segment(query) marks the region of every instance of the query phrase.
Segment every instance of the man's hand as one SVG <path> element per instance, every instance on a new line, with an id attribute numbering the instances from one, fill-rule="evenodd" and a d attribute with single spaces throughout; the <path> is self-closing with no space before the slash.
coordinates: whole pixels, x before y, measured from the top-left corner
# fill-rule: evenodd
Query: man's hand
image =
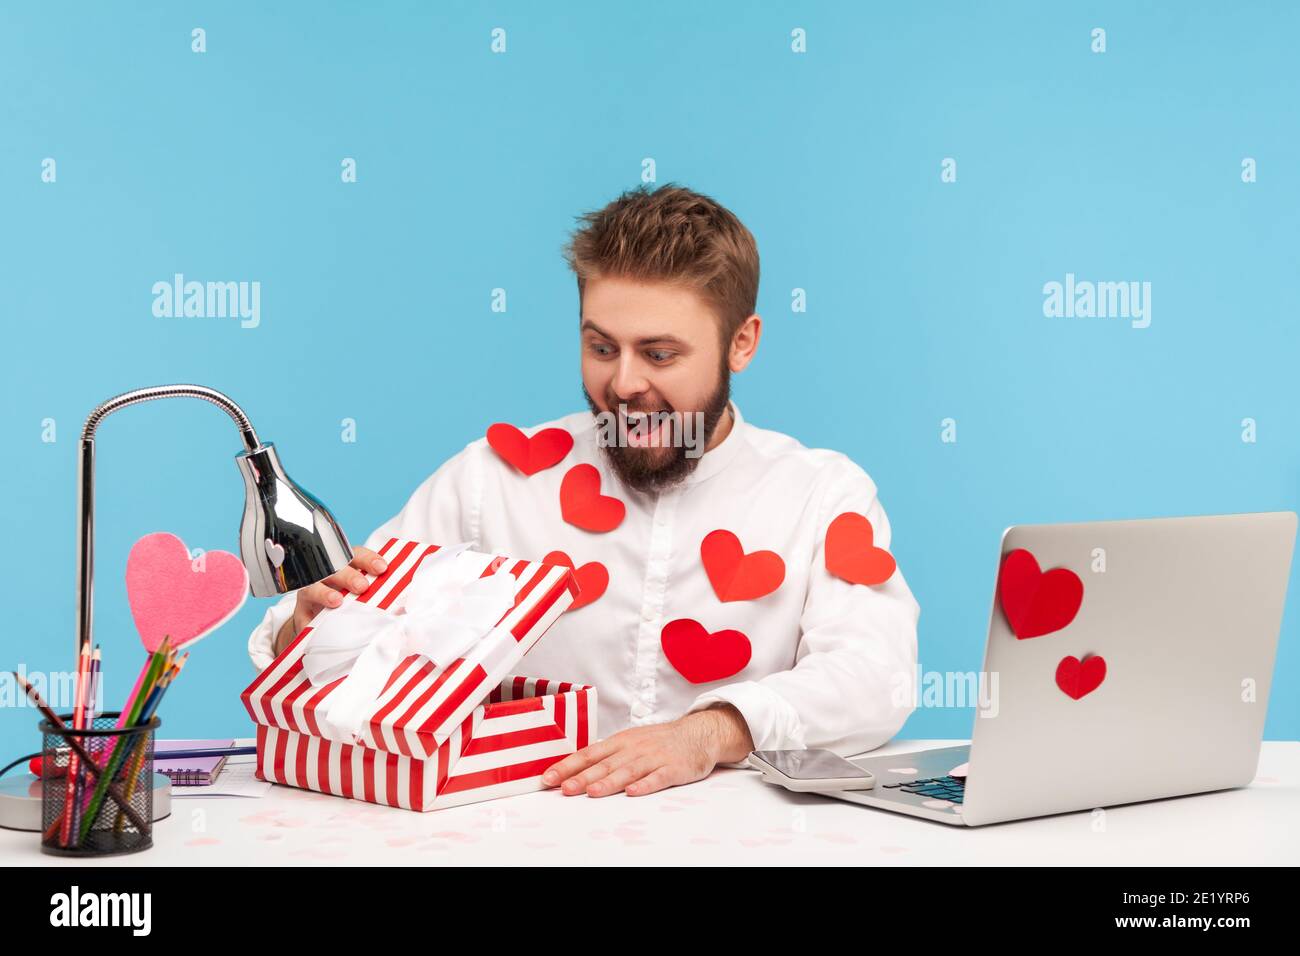
<path id="1" fill-rule="evenodd" d="M 298 590 L 293 617 L 285 623 L 274 643 L 273 653 L 278 656 L 300 631 L 325 607 L 337 607 L 342 601 L 343 595 L 340 589 L 362 594 L 369 586 L 369 581 L 363 571 L 381 575 L 387 568 L 385 560 L 374 551 L 363 547 L 356 547 L 349 567 L 337 572 L 321 581 Z"/>
<path id="2" fill-rule="evenodd" d="M 559 786 L 565 795 L 604 796 L 624 791 L 630 796 L 642 795 L 705 778 L 718 763 L 741 761 L 754 747 L 747 725 L 739 712 L 731 705 L 721 705 L 688 714 L 672 722 L 632 728 L 617 733 L 560 760 L 543 774 L 542 781 L 545 786 Z"/>

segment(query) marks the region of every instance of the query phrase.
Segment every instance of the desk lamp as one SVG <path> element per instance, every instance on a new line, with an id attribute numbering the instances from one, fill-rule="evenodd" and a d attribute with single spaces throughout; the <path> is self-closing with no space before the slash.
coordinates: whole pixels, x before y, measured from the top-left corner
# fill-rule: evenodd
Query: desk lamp
<path id="1" fill-rule="evenodd" d="M 92 641 L 94 538 L 94 465 L 96 428 L 103 419 L 121 408 L 163 398 L 187 397 L 208 401 L 225 411 L 239 428 L 245 450 L 234 456 L 245 485 L 245 503 L 240 529 L 240 556 L 249 573 L 250 589 L 254 597 L 268 597 L 293 591 L 323 579 L 349 565 L 353 552 L 340 527 L 324 504 L 287 477 L 272 443 L 261 443 L 244 411 L 225 394 L 193 383 L 147 387 L 123 393 L 101 403 L 88 415 L 80 440 L 78 495 L 78 606 L 77 651 Z"/>

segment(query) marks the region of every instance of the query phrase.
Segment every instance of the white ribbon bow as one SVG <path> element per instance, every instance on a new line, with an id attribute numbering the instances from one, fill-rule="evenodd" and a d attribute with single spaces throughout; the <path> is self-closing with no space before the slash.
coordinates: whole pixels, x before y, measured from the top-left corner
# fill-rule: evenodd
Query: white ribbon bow
<path id="1" fill-rule="evenodd" d="M 303 671 L 314 687 L 347 675 L 316 711 L 318 724 L 325 738 L 352 744 L 361 733 L 392 671 L 410 654 L 422 655 L 441 668 L 449 664 L 490 631 L 513 605 L 515 579 L 507 573 L 480 577 L 480 570 L 455 559 L 470 546 L 466 543 L 439 550 L 423 560 L 394 607 L 384 610 L 356 601 L 347 601 L 316 619 L 303 658 Z"/>

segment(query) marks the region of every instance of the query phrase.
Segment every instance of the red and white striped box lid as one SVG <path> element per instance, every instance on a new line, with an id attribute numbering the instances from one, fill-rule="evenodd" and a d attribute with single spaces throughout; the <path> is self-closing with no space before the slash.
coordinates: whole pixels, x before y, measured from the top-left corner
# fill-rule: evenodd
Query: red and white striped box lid
<path id="1" fill-rule="evenodd" d="M 515 603 L 496 626 L 463 657 L 440 669 L 423 657 L 409 656 L 394 670 L 357 742 L 364 746 L 428 760 L 475 707 L 479 706 L 577 596 L 577 585 L 571 568 L 467 551 L 456 560 L 482 563 L 481 575 L 508 573 L 516 579 Z M 314 688 L 303 672 L 302 660 L 314 623 L 334 610 L 326 607 L 240 695 L 254 723 L 322 737 L 315 711 L 344 678 Z M 380 550 L 388 565 L 363 594 L 346 593 L 343 601 L 359 601 L 387 610 L 408 585 L 421 561 L 438 550 L 438 545 L 392 538 Z"/>

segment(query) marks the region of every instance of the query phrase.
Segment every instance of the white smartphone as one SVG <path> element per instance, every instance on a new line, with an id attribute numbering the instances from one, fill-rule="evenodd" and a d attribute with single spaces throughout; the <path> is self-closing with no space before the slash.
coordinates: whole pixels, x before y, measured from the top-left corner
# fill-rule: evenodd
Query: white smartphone
<path id="1" fill-rule="evenodd" d="M 748 758 L 749 765 L 763 773 L 765 779 L 794 791 L 810 792 L 826 790 L 861 790 L 874 788 L 875 776 L 832 751 L 824 749 L 789 750 L 753 751 Z"/>

